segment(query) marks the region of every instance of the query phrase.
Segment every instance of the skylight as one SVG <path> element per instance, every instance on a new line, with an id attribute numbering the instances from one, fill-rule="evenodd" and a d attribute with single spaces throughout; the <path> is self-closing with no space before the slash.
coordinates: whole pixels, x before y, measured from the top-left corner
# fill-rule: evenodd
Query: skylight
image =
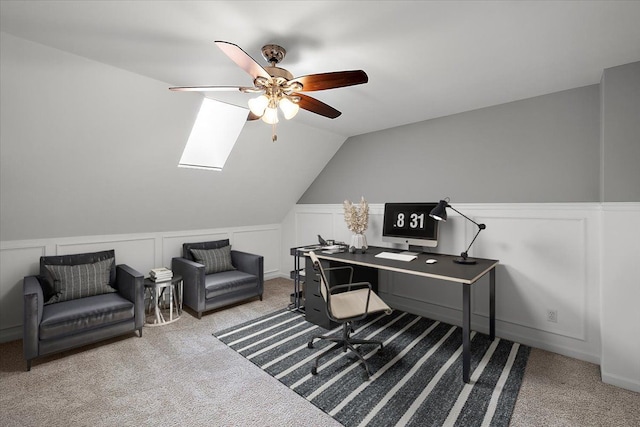
<path id="1" fill-rule="evenodd" d="M 248 113 L 247 109 L 209 99 L 203 98 L 202 104 L 179 163 L 179 167 L 202 169 L 218 171 L 222 170 L 246 121 Z"/>

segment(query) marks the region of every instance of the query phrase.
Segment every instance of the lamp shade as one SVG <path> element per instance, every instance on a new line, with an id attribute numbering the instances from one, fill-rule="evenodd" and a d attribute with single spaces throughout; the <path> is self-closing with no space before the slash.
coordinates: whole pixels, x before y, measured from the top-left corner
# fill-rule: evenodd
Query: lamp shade
<path id="1" fill-rule="evenodd" d="M 269 103 L 269 99 L 264 95 L 260 95 L 259 97 L 253 98 L 248 101 L 248 105 L 251 112 L 255 115 L 260 117 L 264 114 L 265 110 Z"/>
<path id="2" fill-rule="evenodd" d="M 447 215 L 446 208 L 449 206 L 447 201 L 445 200 L 440 200 L 436 207 L 432 209 L 429 215 L 432 218 L 438 221 L 446 221 L 447 219 Z"/>
<path id="3" fill-rule="evenodd" d="M 298 113 L 299 109 L 299 105 L 293 102 L 284 96 L 279 102 L 279 106 L 283 113 L 286 120 L 288 120 L 292 118 Z"/>
<path id="4" fill-rule="evenodd" d="M 271 124 L 275 124 L 279 122 L 278 118 L 277 109 L 275 108 L 270 107 L 266 108 L 263 117 L 262 115 L 262 120 L 266 123 Z"/>

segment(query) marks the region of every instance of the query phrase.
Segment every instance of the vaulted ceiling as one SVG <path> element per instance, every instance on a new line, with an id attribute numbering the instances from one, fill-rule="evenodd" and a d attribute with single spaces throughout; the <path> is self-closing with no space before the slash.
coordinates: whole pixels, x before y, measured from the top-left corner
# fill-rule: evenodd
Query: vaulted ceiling
<path id="1" fill-rule="evenodd" d="M 278 43 L 287 49 L 287 55 L 281 65 L 297 76 L 314 73 L 363 68 L 369 75 L 369 84 L 320 92 L 313 95 L 344 113 L 335 121 L 303 111 L 295 120 L 346 137 L 599 82 L 602 69 L 640 60 L 640 2 L 604 1 L 497 1 L 407 1 L 60 1 L 42 1 L 1 1 L 1 31 L 143 75 L 170 85 L 250 85 L 252 80 L 213 44 L 214 40 L 230 41 L 240 46 L 262 64 L 260 49 L 266 43 Z M 208 94 L 212 98 L 245 106 L 249 95 Z"/>

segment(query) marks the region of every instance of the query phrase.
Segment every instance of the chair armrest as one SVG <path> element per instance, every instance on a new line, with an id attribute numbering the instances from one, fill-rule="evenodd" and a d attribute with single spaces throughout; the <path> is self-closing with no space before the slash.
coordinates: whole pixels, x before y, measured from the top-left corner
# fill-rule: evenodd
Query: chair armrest
<path id="1" fill-rule="evenodd" d="M 38 356 L 39 352 L 39 325 L 42 319 L 44 300 L 42 288 L 36 276 L 28 276 L 23 279 L 23 350 L 25 359 L 30 360 Z"/>
<path id="2" fill-rule="evenodd" d="M 231 250 L 232 265 L 240 271 L 250 274 L 255 275 L 257 278 L 259 293 L 262 294 L 264 281 L 264 256 L 235 250 Z"/>
<path id="3" fill-rule="evenodd" d="M 172 270 L 174 274 L 182 276 L 183 284 L 183 300 L 186 305 L 199 312 L 204 311 L 205 307 L 204 289 L 205 281 L 205 269 L 204 265 L 181 257 L 174 257 L 172 260 Z"/>
<path id="4" fill-rule="evenodd" d="M 136 329 L 143 327 L 145 319 L 144 308 L 144 276 L 134 269 L 125 264 L 116 265 L 116 284 L 119 294 L 134 304 Z"/>
<path id="5" fill-rule="evenodd" d="M 235 268 L 241 271 L 246 273 L 251 274 L 258 276 L 262 276 L 263 268 L 263 256 L 240 251 L 232 250 L 231 253 L 232 263 Z"/>

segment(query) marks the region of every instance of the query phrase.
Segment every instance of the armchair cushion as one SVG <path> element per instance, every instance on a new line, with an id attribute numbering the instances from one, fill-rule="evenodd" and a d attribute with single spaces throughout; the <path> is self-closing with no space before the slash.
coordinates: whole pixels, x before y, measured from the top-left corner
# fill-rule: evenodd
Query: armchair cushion
<path id="1" fill-rule="evenodd" d="M 114 257 L 88 264 L 68 265 L 49 265 L 45 264 L 46 269 L 49 271 L 53 279 L 53 287 L 56 294 L 48 300 L 46 304 L 71 300 L 75 299 L 116 292 L 114 288 L 109 285 L 111 272 L 115 262 Z"/>
<path id="2" fill-rule="evenodd" d="M 205 266 L 205 274 L 210 274 L 232 270 L 236 270 L 232 264 L 231 253 L 231 246 L 228 245 L 217 249 L 190 249 L 190 250 L 195 261 Z"/>
<path id="3" fill-rule="evenodd" d="M 233 271 L 220 272 L 219 274 L 209 275 L 205 276 L 205 298 L 210 299 L 231 292 L 241 291 L 241 292 L 250 290 L 256 288 L 257 277 L 254 275 L 235 270 Z"/>
<path id="4" fill-rule="evenodd" d="M 40 340 L 55 339 L 71 335 L 80 331 L 93 329 L 128 320 L 134 318 L 134 304 L 116 293 L 105 295 L 98 295 L 81 299 L 76 299 L 57 304 L 52 304 L 45 307 L 40 325 Z"/>

